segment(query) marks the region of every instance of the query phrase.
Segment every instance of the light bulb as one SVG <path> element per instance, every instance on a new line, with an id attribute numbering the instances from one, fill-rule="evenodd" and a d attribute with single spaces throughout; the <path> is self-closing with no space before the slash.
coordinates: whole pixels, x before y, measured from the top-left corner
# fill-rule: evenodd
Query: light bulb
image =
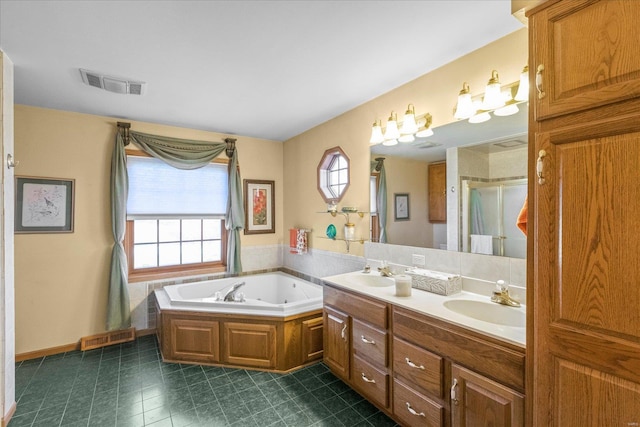
<path id="1" fill-rule="evenodd" d="M 519 107 L 515 104 L 510 104 L 495 110 L 493 113 L 497 116 L 509 116 L 515 114 L 519 112 Z"/>
<path id="2" fill-rule="evenodd" d="M 468 119 L 469 123 L 476 124 L 485 122 L 491 119 L 491 115 L 487 112 L 483 112 L 478 114 L 477 114 Z"/>
<path id="3" fill-rule="evenodd" d="M 396 139 L 391 139 L 389 140 L 385 140 L 382 144 L 382 145 L 387 146 L 393 146 L 398 144 L 398 140 Z"/>
<path id="4" fill-rule="evenodd" d="M 434 133 L 432 129 L 430 128 L 426 128 L 416 133 L 415 136 L 421 138 L 425 138 L 434 135 Z"/>

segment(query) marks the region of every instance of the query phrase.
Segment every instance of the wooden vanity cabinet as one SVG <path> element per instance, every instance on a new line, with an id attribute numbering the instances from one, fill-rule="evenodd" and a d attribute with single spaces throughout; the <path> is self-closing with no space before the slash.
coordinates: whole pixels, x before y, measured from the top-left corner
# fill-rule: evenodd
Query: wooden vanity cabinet
<path id="1" fill-rule="evenodd" d="M 528 315 L 528 424 L 537 426 L 640 425 L 640 288 L 637 280 L 640 275 L 640 230 L 638 216 L 640 209 L 640 57 L 638 53 L 640 2 L 625 0 L 548 1 L 529 12 L 530 57 L 531 81 L 539 83 L 539 89 L 532 87 L 530 102 L 529 176 L 537 178 L 529 181 L 529 225 L 527 267 Z"/>
<path id="2" fill-rule="evenodd" d="M 334 373 L 387 413 L 390 407 L 390 377 L 388 338 L 388 304 L 325 285 L 324 290 L 325 320 L 325 337 L 324 360 Z"/>
<path id="3" fill-rule="evenodd" d="M 393 350 L 395 387 L 394 392 L 394 414 L 408 425 L 471 426 L 498 425 L 503 426 L 524 426 L 524 349 L 473 332 L 461 327 L 409 310 L 393 306 L 393 323 L 394 343 Z M 429 419 L 432 424 L 424 424 Z M 398 388 L 399 382 L 404 388 Z"/>
<path id="4" fill-rule="evenodd" d="M 445 161 L 440 163 L 433 163 L 428 165 L 428 180 L 429 222 L 434 223 L 446 223 L 447 219 L 447 214 L 446 173 L 446 165 Z"/>
<path id="5" fill-rule="evenodd" d="M 423 426 L 434 427 L 494 425 L 507 426 L 524 426 L 524 349 L 423 314 L 325 284 L 324 291 L 324 314 L 325 334 L 324 361 L 336 375 L 403 426 Z"/>

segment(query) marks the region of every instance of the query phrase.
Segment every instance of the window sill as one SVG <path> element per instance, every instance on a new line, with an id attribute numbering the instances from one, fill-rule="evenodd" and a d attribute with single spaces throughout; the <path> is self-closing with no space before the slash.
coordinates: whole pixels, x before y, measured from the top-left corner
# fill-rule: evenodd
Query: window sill
<path id="1" fill-rule="evenodd" d="M 150 281 L 154 280 L 169 279 L 180 277 L 200 275 L 213 274 L 224 272 L 226 272 L 226 267 L 221 265 L 216 267 L 190 268 L 182 268 L 178 270 L 168 271 L 129 272 L 128 282 L 132 283 Z"/>

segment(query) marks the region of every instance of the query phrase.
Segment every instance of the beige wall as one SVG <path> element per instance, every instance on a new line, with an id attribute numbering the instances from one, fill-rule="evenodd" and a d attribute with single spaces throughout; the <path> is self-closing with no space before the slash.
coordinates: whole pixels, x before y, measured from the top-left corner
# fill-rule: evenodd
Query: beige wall
<path id="1" fill-rule="evenodd" d="M 17 175 L 75 179 L 75 231 L 70 234 L 17 234 L 15 240 L 16 350 L 18 354 L 77 342 L 80 337 L 104 331 L 105 323 L 109 265 L 112 245 L 109 194 L 110 161 L 117 119 L 16 105 L 15 110 L 15 151 L 20 163 L 16 170 Z M 283 185 L 283 143 L 238 136 L 237 144 L 242 178 L 275 180 L 276 234 L 242 236 L 242 244 L 246 246 L 277 244 L 281 242 L 283 219 L 282 207 L 284 198 Z M 218 141 L 229 135 L 132 121 L 132 130 L 181 138 Z"/>
<path id="2" fill-rule="evenodd" d="M 376 119 L 387 119 L 391 110 L 402 113 L 410 102 L 414 104 L 418 115 L 428 112 L 432 114 L 434 127 L 453 122 L 453 109 L 463 82 L 468 82 L 473 96 L 482 93 L 493 69 L 498 70 L 501 82 L 505 84 L 518 81 L 522 69 L 527 63 L 527 30 L 523 28 L 484 47 L 424 75 L 419 78 L 368 102 L 285 142 L 284 146 L 285 210 L 284 229 L 296 226 L 304 226 L 313 230 L 310 236 L 310 247 L 338 252 L 347 252 L 344 244 L 321 238 L 330 222 L 340 226 L 342 221 L 324 214 L 316 213 L 326 210 L 326 206 L 316 188 L 317 166 L 325 149 L 339 145 L 351 159 L 351 185 L 339 206 L 355 206 L 368 211 L 369 201 L 368 185 L 369 167 L 369 141 L 372 123 Z M 355 222 L 357 235 L 368 236 L 368 216 Z M 352 245 L 351 254 L 362 255 L 364 248 L 360 245 Z M 428 45 L 425 46 L 423 54 L 428 55 Z M 366 70 L 362 70 L 362 78 L 367 78 Z M 388 183 L 394 178 L 388 175 Z"/>
<path id="3" fill-rule="evenodd" d="M 387 182 L 388 203 L 387 210 L 387 237 L 389 242 L 401 242 L 402 245 L 424 247 L 433 247 L 433 228 L 428 219 L 427 187 L 428 177 L 428 163 L 424 162 L 387 156 L 384 163 L 387 176 L 393 176 Z M 409 193 L 410 220 L 406 221 L 394 221 L 394 193 Z"/>

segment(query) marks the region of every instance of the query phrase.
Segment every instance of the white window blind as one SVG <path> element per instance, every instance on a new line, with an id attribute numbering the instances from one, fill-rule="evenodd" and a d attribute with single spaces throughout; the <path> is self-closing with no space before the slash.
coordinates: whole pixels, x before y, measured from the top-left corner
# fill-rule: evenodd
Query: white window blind
<path id="1" fill-rule="evenodd" d="M 198 169 L 190 170 L 183 170 L 172 167 L 160 160 L 154 158 L 137 156 L 127 156 L 127 167 L 129 179 L 129 190 L 127 204 L 127 220 L 167 217 L 174 217 L 181 218 L 193 216 L 202 217 L 223 217 L 226 211 L 228 192 L 228 180 L 227 165 L 214 163 Z"/>

